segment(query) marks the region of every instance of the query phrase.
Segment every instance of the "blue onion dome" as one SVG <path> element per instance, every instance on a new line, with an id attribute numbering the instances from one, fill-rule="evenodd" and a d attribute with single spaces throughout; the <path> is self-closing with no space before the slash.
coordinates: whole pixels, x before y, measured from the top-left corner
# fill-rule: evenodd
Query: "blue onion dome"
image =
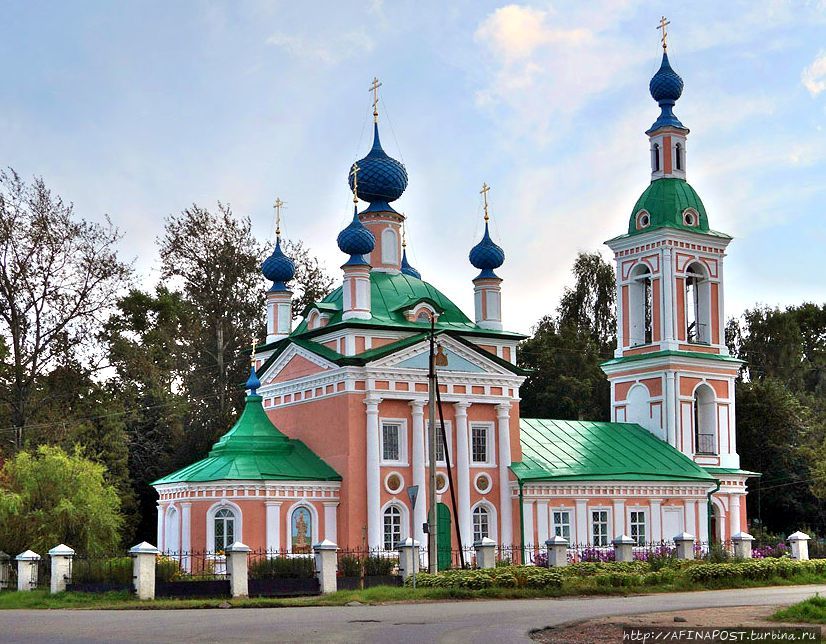
<path id="1" fill-rule="evenodd" d="M 273 281 L 273 286 L 271 290 L 286 290 L 286 283 L 292 280 L 295 276 L 296 269 L 294 261 L 283 253 L 280 245 L 281 241 L 279 236 L 273 253 L 262 263 L 261 268 L 262 272 L 267 279 Z"/>
<path id="2" fill-rule="evenodd" d="M 366 156 L 356 162 L 359 168 L 358 175 L 358 198 L 371 203 L 377 202 L 386 203 L 396 200 L 402 195 L 408 184 L 408 175 L 403 164 L 387 155 L 382 148 L 379 137 L 377 122 L 374 126 L 374 139 L 372 148 Z M 354 190 L 354 181 L 353 166 L 350 167 L 349 181 L 350 189 Z"/>
<path id="3" fill-rule="evenodd" d="M 408 263 L 406 248 L 403 250 L 403 254 L 401 264 L 401 273 L 413 277 L 417 279 L 421 279 L 421 274 L 413 267 Z"/>
<path id="4" fill-rule="evenodd" d="M 485 222 L 485 231 L 482 240 L 475 246 L 471 250 L 469 254 L 470 263 L 481 271 L 477 278 L 493 277 L 497 277 L 493 271 L 504 263 L 505 257 L 504 251 L 490 238 L 488 222 Z"/>
<path id="5" fill-rule="evenodd" d="M 354 207 L 354 214 L 353 219 L 349 225 L 340 232 L 337 238 L 337 243 L 340 250 L 346 254 L 351 255 L 351 262 L 358 263 L 366 263 L 363 256 L 372 252 L 375 246 L 375 240 L 374 236 L 361 222 L 358 216 L 357 207 Z M 359 189 L 361 186 L 361 180 L 359 180 Z"/>
<path id="6" fill-rule="evenodd" d="M 650 94 L 661 107 L 661 115 L 648 131 L 652 131 L 660 127 L 670 126 L 685 128 L 672 111 L 673 106 L 680 97 L 684 87 L 684 83 L 682 79 L 673 69 L 670 65 L 667 55 L 664 51 L 661 66 L 649 83 Z"/>
<path id="7" fill-rule="evenodd" d="M 250 375 L 245 385 L 246 389 L 251 390 L 249 395 L 253 396 L 256 395 L 257 390 L 261 385 L 259 378 L 257 377 L 254 364 L 253 364 L 250 371 Z"/>

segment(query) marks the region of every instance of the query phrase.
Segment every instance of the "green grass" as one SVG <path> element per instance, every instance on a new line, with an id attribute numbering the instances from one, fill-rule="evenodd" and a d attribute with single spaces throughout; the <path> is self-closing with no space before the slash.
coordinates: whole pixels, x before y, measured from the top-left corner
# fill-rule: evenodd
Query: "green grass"
<path id="1" fill-rule="evenodd" d="M 822 624 L 826 623 L 826 598 L 816 595 L 808 599 L 778 611 L 771 617 L 772 620 L 785 622 L 800 623 L 817 623 Z"/>
<path id="2" fill-rule="evenodd" d="M 419 588 L 379 586 L 363 590 L 343 591 L 323 596 L 288 598 L 210 599 L 159 599 L 141 602 L 126 592 L 94 593 L 67 592 L 51 595 L 44 589 L 24 593 L 9 591 L 0 592 L 0 609 L 168 609 L 213 608 L 225 603 L 238 608 L 257 607 L 342 606 L 354 600 L 363 604 L 461 600 L 546 598 L 578 596 L 615 596 L 773 586 L 821 584 L 826 580 L 823 575 L 804 573 L 785 578 L 775 577 L 766 580 L 725 579 L 696 583 L 677 575 L 672 582 L 650 585 L 608 586 L 593 577 L 567 577 L 560 588 L 535 589 L 494 587 L 477 590 L 458 588 Z M 826 623 L 826 598 L 816 597 L 778 613 L 784 621 L 809 621 Z M 804 605 L 799 611 L 808 611 L 813 616 L 808 619 L 794 616 L 785 616 L 785 612 Z"/>

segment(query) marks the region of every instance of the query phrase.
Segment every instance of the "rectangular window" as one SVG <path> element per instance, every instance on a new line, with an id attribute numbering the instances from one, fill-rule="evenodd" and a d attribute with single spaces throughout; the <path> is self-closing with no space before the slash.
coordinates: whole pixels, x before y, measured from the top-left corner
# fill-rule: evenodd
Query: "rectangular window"
<path id="1" fill-rule="evenodd" d="M 490 427 L 486 425 L 471 425 L 471 447 L 472 461 L 475 463 L 488 463 L 490 459 L 489 456 L 489 441 Z"/>
<path id="2" fill-rule="evenodd" d="M 400 424 L 394 423 L 382 423 L 382 457 L 384 461 L 401 461 L 401 428 Z"/>
<path id="3" fill-rule="evenodd" d="M 644 511 L 630 511 L 630 535 L 632 539 L 634 539 L 636 545 L 641 546 L 645 545 L 646 541 L 646 519 Z"/>
<path id="4" fill-rule="evenodd" d="M 441 424 L 437 418 L 436 427 L 436 460 L 438 465 L 442 465 L 446 463 L 445 456 L 445 445 L 442 437 Z M 451 435 L 451 427 L 450 423 L 446 422 L 444 427 L 448 445 L 448 451 L 451 457 L 451 465 L 454 465 L 452 449 L 450 449 Z M 430 426 L 428 421 L 425 438 L 426 442 L 425 447 L 425 452 L 429 463 L 430 435 Z"/>
<path id="5" fill-rule="evenodd" d="M 596 546 L 607 546 L 609 541 L 608 510 L 594 510 L 592 513 L 592 543 Z"/>
<path id="6" fill-rule="evenodd" d="M 554 535 L 562 537 L 568 540 L 570 545 L 571 519 L 569 511 L 553 511 L 553 523 Z"/>

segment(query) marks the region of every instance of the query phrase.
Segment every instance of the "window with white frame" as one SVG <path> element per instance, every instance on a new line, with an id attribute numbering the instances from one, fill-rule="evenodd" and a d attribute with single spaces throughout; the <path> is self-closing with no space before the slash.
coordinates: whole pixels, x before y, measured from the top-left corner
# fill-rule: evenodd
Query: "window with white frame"
<path id="1" fill-rule="evenodd" d="M 472 515 L 473 531 L 473 539 L 474 543 L 479 541 L 483 538 L 490 537 L 490 513 L 487 507 L 483 506 L 477 506 L 473 511 Z"/>
<path id="2" fill-rule="evenodd" d="M 445 454 L 445 445 L 443 439 L 441 428 L 441 424 L 437 419 L 436 426 L 436 457 L 437 465 L 446 465 Z M 445 435 L 447 442 L 447 451 L 451 458 L 451 464 L 454 464 L 451 446 L 451 426 L 449 422 L 444 422 Z M 425 448 L 429 463 L 430 425 L 428 421 L 425 439 L 427 440 Z"/>
<path id="3" fill-rule="evenodd" d="M 471 424 L 471 459 L 474 464 L 488 464 L 493 461 L 492 454 L 492 440 L 493 426 L 485 424 Z"/>
<path id="4" fill-rule="evenodd" d="M 404 422 L 399 420 L 392 420 L 388 419 L 381 422 L 381 460 L 386 463 L 392 463 L 397 464 L 405 462 L 407 457 L 406 451 L 406 427 Z"/>
<path id="5" fill-rule="evenodd" d="M 609 542 L 609 537 L 608 510 L 593 510 L 591 513 L 592 537 L 592 544 L 595 546 L 607 546 Z"/>
<path id="6" fill-rule="evenodd" d="M 645 545 L 647 536 L 646 533 L 646 517 L 644 511 L 632 510 L 630 513 L 630 535 L 637 546 L 641 546 Z"/>
<path id="7" fill-rule="evenodd" d="M 567 539 L 570 544 L 571 524 L 571 512 L 566 510 L 553 510 L 553 525 L 554 535 Z"/>
<path id="8" fill-rule="evenodd" d="M 393 504 L 385 509 L 383 517 L 384 550 L 395 550 L 401 540 L 401 528 L 402 514 L 400 508 Z"/>
<path id="9" fill-rule="evenodd" d="M 235 523 L 235 518 L 234 514 L 230 509 L 222 508 L 217 511 L 214 516 L 214 552 L 223 552 L 230 545 L 234 543 Z"/>

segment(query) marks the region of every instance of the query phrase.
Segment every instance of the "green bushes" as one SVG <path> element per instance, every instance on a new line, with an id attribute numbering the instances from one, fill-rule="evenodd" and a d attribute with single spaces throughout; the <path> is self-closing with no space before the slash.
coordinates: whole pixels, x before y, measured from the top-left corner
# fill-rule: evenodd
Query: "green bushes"
<path id="1" fill-rule="evenodd" d="M 478 590 L 489 588 L 517 588 L 540 589 L 560 588 L 562 584 L 562 576 L 559 571 L 533 566 L 499 566 L 491 569 L 469 570 L 450 570 L 437 574 L 421 573 L 417 575 L 417 586 L 424 587 L 457 589 Z M 408 586 L 412 585 L 412 577 L 405 580 Z"/>
<path id="2" fill-rule="evenodd" d="M 249 575 L 250 579 L 290 578 L 309 578 L 314 576 L 314 560 L 310 557 L 291 557 L 280 556 L 269 558 L 260 558 L 250 563 L 249 568 Z"/>
<path id="3" fill-rule="evenodd" d="M 725 563 L 702 563 L 686 568 L 685 575 L 691 582 L 702 583 L 738 580 L 762 581 L 777 578 L 787 579 L 800 574 L 816 574 L 821 575 L 826 573 L 826 560 L 818 560 L 800 561 L 784 558 L 767 558 L 769 559 L 748 560 Z"/>
<path id="4" fill-rule="evenodd" d="M 124 584 L 131 584 L 133 575 L 133 563 L 130 556 L 96 559 L 77 559 L 73 562 L 72 571 L 72 582 L 77 583 L 84 583 L 88 584 L 97 583 Z"/>
<path id="5" fill-rule="evenodd" d="M 394 569 L 398 564 L 398 559 L 393 557 L 372 556 L 360 557 L 357 555 L 345 555 L 339 558 L 338 569 L 342 576 L 347 577 L 361 577 L 362 561 L 364 565 L 364 572 L 365 576 L 388 576 L 393 574 Z"/>

